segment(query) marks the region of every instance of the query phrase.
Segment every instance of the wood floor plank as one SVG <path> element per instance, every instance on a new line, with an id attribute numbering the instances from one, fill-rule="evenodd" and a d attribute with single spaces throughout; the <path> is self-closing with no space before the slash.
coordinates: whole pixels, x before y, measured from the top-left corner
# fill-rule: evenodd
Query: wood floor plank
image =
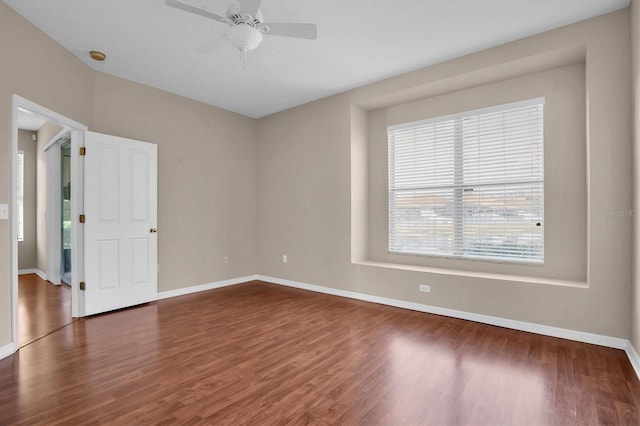
<path id="1" fill-rule="evenodd" d="M 71 303 L 71 290 L 63 285 L 55 285 L 41 278 L 35 274 L 26 274 L 18 276 L 18 313 L 19 335 L 19 346 L 23 346 L 56 330 L 72 322 Z"/>
<path id="2" fill-rule="evenodd" d="M 640 417 L 640 384 L 623 351 L 325 295 L 258 282 L 250 283 L 161 301 L 126 310 L 79 320 L 21 349 L 17 354 L 0 361 L 0 424 L 257 424 L 261 425 L 348 424 L 638 424 Z"/>

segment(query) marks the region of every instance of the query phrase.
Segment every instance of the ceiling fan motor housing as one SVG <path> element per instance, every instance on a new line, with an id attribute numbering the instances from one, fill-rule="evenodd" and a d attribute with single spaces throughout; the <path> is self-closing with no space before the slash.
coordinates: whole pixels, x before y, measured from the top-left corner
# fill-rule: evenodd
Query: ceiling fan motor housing
<path id="1" fill-rule="evenodd" d="M 263 33 L 248 24 L 240 24 L 231 27 L 228 29 L 227 34 L 229 40 L 237 49 L 244 53 L 252 50 L 259 46 L 263 39 Z"/>
<path id="2" fill-rule="evenodd" d="M 226 13 L 227 18 L 228 18 L 235 24 L 245 23 L 251 26 L 256 27 L 260 26 L 263 21 L 263 15 L 259 9 L 254 16 L 242 12 L 241 5 L 239 1 L 233 1 L 229 6 Z"/>
<path id="3" fill-rule="evenodd" d="M 231 44 L 243 54 L 256 48 L 261 44 L 264 34 L 315 40 L 317 36 L 317 29 L 315 24 L 303 23 L 264 23 L 263 16 L 260 10 L 261 0 L 233 0 L 227 10 L 226 16 L 222 16 L 183 0 L 165 0 L 165 5 L 201 16 L 224 24 L 229 25 L 226 35 Z"/>

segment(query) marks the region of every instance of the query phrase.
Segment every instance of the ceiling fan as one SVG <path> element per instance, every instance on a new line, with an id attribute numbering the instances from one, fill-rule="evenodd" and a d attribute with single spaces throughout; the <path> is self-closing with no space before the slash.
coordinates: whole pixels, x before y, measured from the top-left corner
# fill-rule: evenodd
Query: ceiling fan
<path id="1" fill-rule="evenodd" d="M 315 24 L 305 23 L 264 23 L 261 11 L 259 10 L 262 0 L 234 0 L 227 9 L 226 16 L 222 16 L 180 0 L 166 0 L 165 4 L 171 7 L 202 16 L 228 25 L 226 36 L 233 46 L 240 51 L 243 60 L 245 53 L 258 47 L 263 40 L 263 35 L 273 35 L 313 40 L 317 39 L 317 28 Z"/>

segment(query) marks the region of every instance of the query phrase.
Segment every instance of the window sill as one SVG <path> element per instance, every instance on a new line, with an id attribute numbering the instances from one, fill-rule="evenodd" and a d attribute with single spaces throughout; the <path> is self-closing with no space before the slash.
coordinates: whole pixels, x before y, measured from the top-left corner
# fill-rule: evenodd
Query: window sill
<path id="1" fill-rule="evenodd" d="M 444 275 L 474 278 L 489 279 L 525 283 L 549 285 L 561 286 L 577 288 L 589 288 L 588 281 L 577 281 L 528 276 L 505 274 L 483 272 L 469 271 L 441 268 L 400 264 L 365 260 L 363 261 L 352 261 L 353 264 L 358 265 L 384 268 Z"/>
<path id="2" fill-rule="evenodd" d="M 514 259 L 500 258 L 490 257 L 455 255 L 426 254 L 396 251 L 388 251 L 388 254 L 395 256 L 402 256 L 423 258 L 442 259 L 447 259 L 460 261 L 479 262 L 505 265 L 515 265 L 539 267 L 544 266 L 544 260 L 539 261 Z"/>

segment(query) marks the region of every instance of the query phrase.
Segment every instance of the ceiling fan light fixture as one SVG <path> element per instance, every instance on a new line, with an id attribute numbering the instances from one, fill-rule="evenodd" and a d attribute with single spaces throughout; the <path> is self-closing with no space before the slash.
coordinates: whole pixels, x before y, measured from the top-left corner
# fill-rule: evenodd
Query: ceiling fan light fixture
<path id="1" fill-rule="evenodd" d="M 243 53 L 253 50 L 259 46 L 263 39 L 263 33 L 247 24 L 240 24 L 229 28 L 227 32 L 227 36 L 233 46 Z"/>

